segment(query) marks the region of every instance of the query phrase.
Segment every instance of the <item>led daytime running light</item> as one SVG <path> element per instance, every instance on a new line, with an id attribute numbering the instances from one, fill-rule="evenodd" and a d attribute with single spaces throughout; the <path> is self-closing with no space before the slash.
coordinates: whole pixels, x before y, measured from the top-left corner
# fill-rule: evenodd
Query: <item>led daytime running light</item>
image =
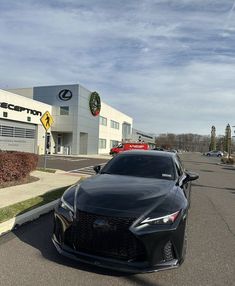
<path id="1" fill-rule="evenodd" d="M 176 219 L 177 218 L 180 211 L 177 211 L 177 212 L 164 216 L 156 218 L 152 218 L 152 219 L 149 217 L 145 219 L 145 220 L 140 223 L 142 224 L 147 224 L 145 223 L 152 224 L 150 223 L 155 224 L 166 224 L 173 223 Z M 159 222 L 163 221 L 162 222 L 162 223 Z"/>
<path id="2" fill-rule="evenodd" d="M 65 201 L 63 197 L 61 199 L 61 207 L 66 209 L 66 208 L 72 211 L 73 213 L 74 209 L 69 203 Z"/>

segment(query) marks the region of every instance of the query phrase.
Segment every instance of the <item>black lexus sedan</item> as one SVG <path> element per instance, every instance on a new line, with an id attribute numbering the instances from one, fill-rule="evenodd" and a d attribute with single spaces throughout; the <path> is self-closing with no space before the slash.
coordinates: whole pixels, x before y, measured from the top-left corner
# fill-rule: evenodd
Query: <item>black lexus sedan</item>
<path id="1" fill-rule="evenodd" d="M 191 181 L 196 180 L 198 175 L 191 172 L 185 171 L 177 154 L 163 151 L 126 151 L 111 159 L 102 169 L 99 165 L 94 168 L 97 174 L 79 184 L 73 186 L 66 190 L 55 210 L 54 217 L 54 226 L 53 241 L 56 248 L 62 255 L 84 262 L 107 268 L 136 273 L 155 271 L 178 267 L 184 261 L 186 246 L 186 229 L 190 197 Z"/>

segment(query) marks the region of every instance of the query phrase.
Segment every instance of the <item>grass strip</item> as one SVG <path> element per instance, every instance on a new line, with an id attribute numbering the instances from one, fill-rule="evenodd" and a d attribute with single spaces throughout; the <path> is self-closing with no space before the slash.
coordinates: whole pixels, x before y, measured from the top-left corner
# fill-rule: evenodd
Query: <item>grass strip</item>
<path id="1" fill-rule="evenodd" d="M 43 168 L 36 168 L 37 171 L 46 172 L 50 173 L 54 173 L 57 171 L 55 169 Z"/>
<path id="2" fill-rule="evenodd" d="M 61 197 L 64 192 L 69 186 L 65 186 L 67 187 L 62 187 L 39 196 L 11 205 L 6 207 L 0 208 L 0 223 L 22 214 L 36 208 L 48 203 Z"/>

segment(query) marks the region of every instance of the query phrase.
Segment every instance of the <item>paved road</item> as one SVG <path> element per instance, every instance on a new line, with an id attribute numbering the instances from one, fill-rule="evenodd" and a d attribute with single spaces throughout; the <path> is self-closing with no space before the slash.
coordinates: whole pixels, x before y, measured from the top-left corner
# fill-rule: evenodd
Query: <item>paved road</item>
<path id="1" fill-rule="evenodd" d="M 55 250 L 50 240 L 52 225 L 52 215 L 48 214 L 34 222 L 26 225 L 12 233 L 6 235 L 0 239 L 0 285 L 54 285 L 77 285 L 102 286 L 118 285 L 173 286 L 235 286 L 235 169 L 216 165 L 218 161 L 216 158 L 207 158 L 197 154 L 189 154 L 182 155 L 186 168 L 196 171 L 200 174 L 200 179 L 194 183 L 189 221 L 188 250 L 185 262 L 179 269 L 149 274 L 128 275 L 99 269 L 74 262 L 59 256 Z"/>
<path id="2" fill-rule="evenodd" d="M 53 156 L 48 155 L 47 158 L 47 165 L 46 163 L 47 168 L 58 169 L 59 169 L 73 173 L 78 173 L 78 170 L 82 171 L 79 173 L 87 174 L 86 169 L 87 168 L 91 170 L 94 168 L 92 167 L 96 165 L 105 164 L 109 159 L 110 158 L 105 159 L 81 157 L 71 157 L 57 156 L 53 155 Z M 43 167 L 44 165 L 44 156 L 40 156 L 39 158 L 38 167 Z M 88 174 L 93 174 L 93 170 L 92 172 L 88 172 Z"/>

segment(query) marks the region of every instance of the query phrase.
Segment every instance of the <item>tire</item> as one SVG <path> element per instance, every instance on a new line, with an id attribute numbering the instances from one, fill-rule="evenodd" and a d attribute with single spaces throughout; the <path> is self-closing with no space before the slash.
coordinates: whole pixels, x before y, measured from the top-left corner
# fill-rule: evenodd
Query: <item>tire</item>
<path id="1" fill-rule="evenodd" d="M 183 249 L 183 258 L 185 261 L 187 250 L 188 241 L 187 236 L 187 230 L 185 230 L 184 244 Z"/>
<path id="2" fill-rule="evenodd" d="M 187 251 L 188 239 L 188 217 L 186 219 L 185 231 L 184 236 L 183 248 L 182 253 L 182 259 L 184 262 L 186 255 Z M 186 215 L 188 216 L 188 214 Z"/>
<path id="3" fill-rule="evenodd" d="M 210 154 L 206 154 L 206 156 L 210 157 L 211 155 Z"/>
<path id="4" fill-rule="evenodd" d="M 220 154 L 218 154 L 217 157 L 222 157 L 222 155 Z"/>

